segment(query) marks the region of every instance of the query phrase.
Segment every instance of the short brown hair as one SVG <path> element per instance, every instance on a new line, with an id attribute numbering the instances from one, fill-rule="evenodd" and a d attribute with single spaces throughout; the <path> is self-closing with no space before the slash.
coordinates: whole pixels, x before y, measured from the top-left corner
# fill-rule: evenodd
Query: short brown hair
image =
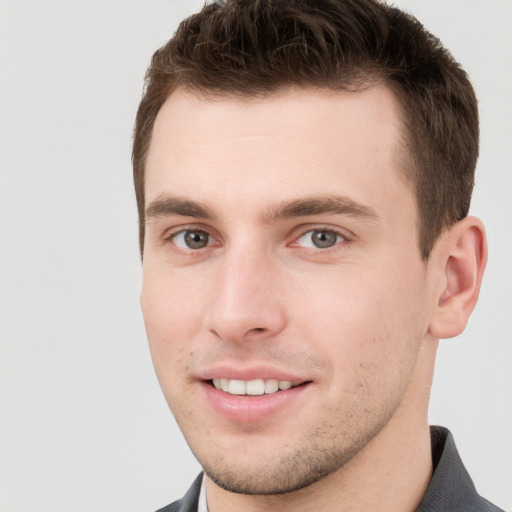
<path id="1" fill-rule="evenodd" d="M 184 20 L 170 41 L 155 53 L 146 75 L 145 88 L 136 118 L 132 159 L 139 218 L 141 252 L 144 244 L 144 168 L 156 116 L 167 97 L 179 86 L 207 95 L 232 95 L 240 97 L 266 96 L 285 86 L 311 87 L 353 91 L 381 81 L 393 91 L 402 107 L 407 157 L 403 162 L 404 172 L 416 194 L 419 216 L 419 246 L 422 257 L 427 260 L 435 242 L 443 230 L 468 214 L 478 153 L 479 126 L 476 96 L 466 73 L 439 41 L 412 16 L 378 0 L 224 0 L 205 5 L 201 11 Z"/>

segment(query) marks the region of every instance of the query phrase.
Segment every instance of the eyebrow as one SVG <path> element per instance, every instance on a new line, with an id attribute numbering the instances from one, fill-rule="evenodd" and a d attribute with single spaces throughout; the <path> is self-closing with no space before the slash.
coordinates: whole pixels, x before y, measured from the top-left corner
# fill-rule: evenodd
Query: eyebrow
<path id="1" fill-rule="evenodd" d="M 159 197 L 150 203 L 145 212 L 145 219 L 149 219 L 158 217 L 162 217 L 175 215 L 191 217 L 207 220 L 215 220 L 217 217 L 209 208 L 197 202 L 191 200 L 170 196 Z"/>
<path id="2" fill-rule="evenodd" d="M 376 211 L 370 207 L 344 196 L 322 196 L 318 197 L 307 197 L 283 202 L 269 207 L 267 211 L 263 216 L 263 220 L 268 223 L 272 223 L 284 219 L 325 214 L 339 214 L 359 218 L 375 220 L 380 220 Z M 145 219 L 176 215 L 196 218 L 206 220 L 217 220 L 218 216 L 207 206 L 192 200 L 171 196 L 157 197 L 145 210 Z"/>
<path id="3" fill-rule="evenodd" d="M 313 197 L 294 200 L 289 201 L 270 208 L 264 218 L 269 222 L 275 222 L 276 220 L 283 219 L 324 214 L 340 214 L 355 217 L 376 220 L 380 219 L 376 211 L 370 207 L 344 196 L 323 196 L 319 197 Z"/>

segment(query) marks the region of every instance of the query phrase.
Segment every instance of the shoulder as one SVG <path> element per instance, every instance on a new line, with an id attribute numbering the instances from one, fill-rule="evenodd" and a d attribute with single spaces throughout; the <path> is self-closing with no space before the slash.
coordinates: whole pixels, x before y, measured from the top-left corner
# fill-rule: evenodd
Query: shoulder
<path id="1" fill-rule="evenodd" d="M 176 501 L 160 509 L 156 512 L 197 512 L 199 496 L 200 492 L 203 475 L 202 476 L 202 472 L 195 480 L 192 485 L 182 499 Z"/>
<path id="2" fill-rule="evenodd" d="M 474 509 L 475 512 L 505 512 L 504 510 L 500 508 L 488 501 L 484 498 L 480 497 L 480 499 L 477 505 L 477 508 Z"/>
<path id="3" fill-rule="evenodd" d="M 452 435 L 447 429 L 440 427 L 431 427 L 432 453 L 434 472 L 429 486 L 425 495 L 416 512 L 435 512 L 440 510 L 452 512 L 503 512 L 503 510 L 489 502 L 478 494 L 472 481 L 458 453 Z"/>

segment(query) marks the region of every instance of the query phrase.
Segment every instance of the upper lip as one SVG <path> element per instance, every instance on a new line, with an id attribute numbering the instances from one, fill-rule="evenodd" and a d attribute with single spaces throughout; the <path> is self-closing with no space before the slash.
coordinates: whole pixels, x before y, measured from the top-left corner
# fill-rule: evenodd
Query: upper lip
<path id="1" fill-rule="evenodd" d="M 198 372 L 197 377 L 202 380 L 206 381 L 216 378 L 223 378 L 248 381 L 260 379 L 274 379 L 282 381 L 287 381 L 298 383 L 312 380 L 297 373 L 281 368 L 269 365 L 252 365 L 244 367 L 232 364 L 224 363 L 205 368 Z"/>

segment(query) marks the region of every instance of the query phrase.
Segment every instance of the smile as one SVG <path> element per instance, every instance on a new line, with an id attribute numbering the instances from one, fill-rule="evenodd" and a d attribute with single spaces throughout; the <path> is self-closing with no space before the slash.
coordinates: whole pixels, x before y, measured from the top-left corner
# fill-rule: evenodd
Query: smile
<path id="1" fill-rule="evenodd" d="M 300 384 L 285 380 L 269 379 L 257 379 L 248 381 L 242 380 L 222 378 L 214 378 L 211 382 L 216 389 L 220 390 L 233 395 L 245 395 L 258 396 L 266 394 L 272 394 L 281 391 L 287 390 Z"/>

